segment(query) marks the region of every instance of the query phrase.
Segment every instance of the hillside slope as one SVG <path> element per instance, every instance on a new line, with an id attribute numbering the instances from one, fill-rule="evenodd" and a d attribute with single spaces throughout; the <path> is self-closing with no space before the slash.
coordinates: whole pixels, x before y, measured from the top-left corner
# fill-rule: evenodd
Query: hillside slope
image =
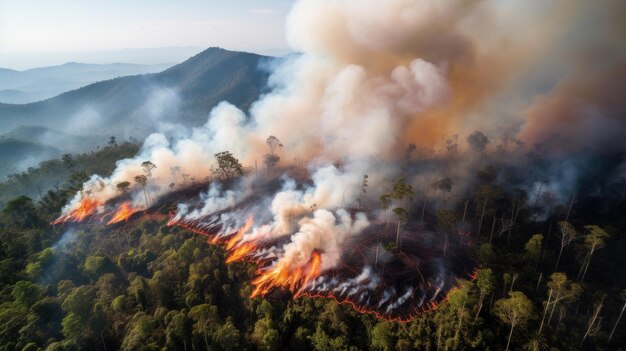
<path id="1" fill-rule="evenodd" d="M 115 135 L 119 137 L 143 137 L 152 132 L 160 122 L 181 123 L 187 126 L 196 126 L 205 123 L 209 111 L 220 102 L 225 100 L 243 109 L 249 108 L 252 102 L 262 93 L 267 81 L 268 73 L 260 69 L 261 63 L 272 58 L 254 54 L 229 51 L 217 48 L 210 48 L 182 63 L 156 74 L 147 74 L 117 78 L 89 85 L 44 101 L 22 105 L 0 104 L 0 133 L 5 133 L 20 125 L 42 126 L 76 134 L 82 133 L 108 135 Z"/>

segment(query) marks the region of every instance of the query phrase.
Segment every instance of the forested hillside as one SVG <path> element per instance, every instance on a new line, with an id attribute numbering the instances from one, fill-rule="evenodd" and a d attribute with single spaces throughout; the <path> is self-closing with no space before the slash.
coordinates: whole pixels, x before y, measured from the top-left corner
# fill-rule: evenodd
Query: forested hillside
<path id="1" fill-rule="evenodd" d="M 447 212 L 425 210 L 424 221 L 435 230 L 445 231 L 447 221 L 459 221 L 466 208 L 468 221 L 478 234 L 472 234 L 473 246 L 479 265 L 474 281 L 465 281 L 436 309 L 408 322 L 387 322 L 327 299 L 292 298 L 276 292 L 265 298 L 249 299 L 254 266 L 246 263 L 225 264 L 225 253 L 220 247 L 207 244 L 203 237 L 165 224 L 172 209 L 166 206 L 140 218 L 109 227 L 93 221 L 84 225 L 49 226 L 74 192 L 78 191 L 84 174 L 112 172 L 114 157 L 125 157 L 137 149 L 133 144 L 111 145 L 99 152 L 53 161 L 23 176 L 34 184 L 45 174 L 70 174 L 66 181 L 40 199 L 17 196 L 6 202 L 0 218 L 0 350 L 334 350 L 504 350 L 510 340 L 509 350 L 621 350 L 626 343 L 623 321 L 619 322 L 626 300 L 623 252 L 626 248 L 624 216 L 626 204 L 622 197 L 607 199 L 592 195 L 577 198 L 573 206 L 560 206 L 540 220 L 542 209 L 520 202 L 520 195 L 506 191 L 498 163 L 479 170 L 479 181 L 467 203 L 454 204 Z M 5 190 L 23 183 L 16 178 L 2 185 Z M 494 210 L 512 207 L 512 213 L 500 217 Z M 436 184 L 444 194 L 449 181 Z"/>
<path id="2" fill-rule="evenodd" d="M 75 155 L 65 153 L 61 158 L 48 160 L 41 162 L 38 167 L 29 167 L 26 171 L 10 174 L 7 180 L 0 183 L 0 208 L 4 207 L 10 199 L 22 195 L 27 196 L 35 200 L 43 200 L 49 189 L 56 189 L 57 193 L 65 187 L 72 189 L 78 188 L 91 174 L 109 174 L 113 169 L 117 160 L 133 156 L 139 149 L 139 145 L 129 142 L 118 144 L 115 138 L 111 138 L 107 146 L 103 147 L 98 147 L 94 150 L 87 153 Z M 11 158 L 14 154 L 19 156 L 19 152 L 12 147 L 3 150 L 0 141 L 0 150 L 4 151 L 4 157 Z"/>

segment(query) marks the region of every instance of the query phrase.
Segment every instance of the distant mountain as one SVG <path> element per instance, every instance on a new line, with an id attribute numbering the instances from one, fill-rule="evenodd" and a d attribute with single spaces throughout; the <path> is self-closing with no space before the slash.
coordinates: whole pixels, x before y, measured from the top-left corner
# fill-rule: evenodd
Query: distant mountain
<path id="1" fill-rule="evenodd" d="M 68 92 L 47 100 L 23 105 L 9 104 L 0 104 L 0 133 L 9 131 L 21 125 L 41 126 L 80 135 L 85 134 L 113 135 L 122 138 L 132 136 L 140 138 L 154 131 L 159 123 L 181 123 L 187 126 L 196 126 L 204 124 L 211 109 L 221 101 L 227 101 L 245 110 L 262 94 L 266 86 L 269 73 L 261 69 L 264 62 L 273 58 L 249 53 L 228 51 L 218 48 L 210 48 L 196 55 L 184 62 L 159 73 L 122 77 L 96 83 Z M 14 73 L 4 72 L 7 76 Z"/>
<path id="2" fill-rule="evenodd" d="M 59 95 L 64 92 L 82 87 L 95 82 L 124 76 L 159 72 L 173 65 L 171 64 L 143 65 L 119 63 L 109 64 L 87 64 L 71 62 L 63 65 L 31 69 L 23 71 L 18 71 L 7 69 L 0 69 L 0 102 L 21 104 L 38 101 Z"/>
<path id="3" fill-rule="evenodd" d="M 0 102 L 8 103 L 21 104 L 45 99 L 46 95 L 44 94 L 40 95 L 37 93 L 28 93 L 21 91 L 13 89 L 6 89 L 4 90 L 0 90 Z"/>

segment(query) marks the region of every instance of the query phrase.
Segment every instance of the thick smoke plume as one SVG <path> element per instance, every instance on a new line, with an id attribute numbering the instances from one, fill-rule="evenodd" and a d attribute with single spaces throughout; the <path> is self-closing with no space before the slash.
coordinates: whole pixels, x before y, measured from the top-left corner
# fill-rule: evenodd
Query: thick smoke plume
<path id="1" fill-rule="evenodd" d="M 518 174 L 526 165 L 524 146 L 567 156 L 578 150 L 626 151 L 619 137 L 624 134 L 624 45 L 597 44 L 604 50 L 587 57 L 580 51 L 599 37 L 617 39 L 623 31 L 613 14 L 625 8 L 619 1 L 605 0 L 592 4 L 581 1 L 556 1 L 527 3 L 468 0 L 354 0 L 336 1 L 298 0 L 287 20 L 288 41 L 300 54 L 278 64 L 269 80 L 272 90 L 253 105 L 249 117 L 226 101 L 215 108 L 202 128 L 148 136 L 137 158 L 119 161 L 113 174 L 108 179 L 94 175 L 63 212 L 58 221 L 79 221 L 98 216 L 114 224 L 165 200 L 177 202 L 177 213 L 170 222 L 208 236 L 210 242 L 224 244 L 232 261 L 246 259 L 259 263 L 254 295 L 265 295 L 280 287 L 299 295 L 332 297 L 383 317 L 406 319 L 437 304 L 472 268 L 462 239 L 443 243 L 430 232 L 416 224 L 416 205 L 403 199 L 393 205 L 408 208 L 406 223 L 390 223 L 390 213 L 380 208 L 378 198 L 401 176 L 425 197 L 423 206 L 439 207 L 461 198 L 474 180 L 468 174 L 483 166 L 489 151 L 496 147 L 509 173 Z M 215 153 L 229 151 L 243 163 L 247 175 L 233 179 L 216 178 Z M 456 187 L 447 199 L 429 194 L 431 184 L 445 173 L 455 179 Z M 494 142 L 470 145 L 476 152 L 461 153 L 467 148 L 458 139 L 479 129 Z M 529 179 L 510 186 L 532 191 L 542 186 L 529 171 Z M 572 191 L 579 169 L 572 170 L 571 184 L 553 186 L 566 199 Z M 580 69 L 588 65 L 560 66 L 565 57 L 583 63 L 602 63 L 592 70 Z M 430 163 L 414 162 L 416 153 L 434 161 Z M 198 197 L 188 196 L 190 190 L 197 190 L 210 183 Z M 601 30 L 586 31 L 598 22 L 607 23 Z M 587 33 L 583 41 L 575 39 L 580 31 Z M 172 201 L 172 195 L 187 193 Z M 601 9 L 604 4 L 616 12 Z M 551 167 L 540 167 L 549 174 Z"/>

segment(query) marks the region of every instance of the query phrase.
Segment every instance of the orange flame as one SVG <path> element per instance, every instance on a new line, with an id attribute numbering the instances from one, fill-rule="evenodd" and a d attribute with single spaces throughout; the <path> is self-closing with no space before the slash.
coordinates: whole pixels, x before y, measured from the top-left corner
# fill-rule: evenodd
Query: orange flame
<path id="1" fill-rule="evenodd" d="M 90 198 L 83 198 L 77 207 L 66 214 L 60 217 L 51 223 L 54 225 L 67 222 L 81 222 L 94 213 L 100 205 L 99 202 Z"/>
<path id="2" fill-rule="evenodd" d="M 227 241 L 226 245 L 226 249 L 230 251 L 234 246 L 239 244 L 243 238 L 244 234 L 252 227 L 253 223 L 253 218 L 251 215 L 247 220 L 243 227 L 240 228 L 237 232 L 231 239 Z"/>
<path id="3" fill-rule="evenodd" d="M 242 242 L 244 234 L 252 227 L 253 223 L 253 218 L 251 215 L 246 222 L 231 239 L 226 242 L 226 248 L 229 253 L 226 262 L 227 263 L 235 262 L 240 260 L 246 256 L 258 246 L 251 242 Z"/>
<path id="4" fill-rule="evenodd" d="M 138 209 L 133 208 L 131 202 L 129 201 L 124 201 L 119 207 L 113 216 L 107 223 L 107 225 L 118 223 L 123 221 L 127 221 L 131 215 L 139 211 Z"/>
<path id="5" fill-rule="evenodd" d="M 238 261 L 245 257 L 251 252 L 257 248 L 257 246 L 251 242 L 247 242 L 242 244 L 238 246 L 232 251 L 228 254 L 228 256 L 226 260 L 226 263 L 230 263 Z"/>
<path id="6" fill-rule="evenodd" d="M 297 295 L 301 289 L 307 286 L 310 282 L 320 274 L 321 256 L 320 252 L 313 252 L 310 260 L 306 265 L 295 268 L 290 267 L 285 261 L 280 261 L 272 268 L 265 271 L 259 272 L 259 277 L 253 280 L 252 284 L 256 286 L 251 294 L 251 298 L 265 295 L 274 289 L 279 287 L 286 288 L 293 292 Z"/>

